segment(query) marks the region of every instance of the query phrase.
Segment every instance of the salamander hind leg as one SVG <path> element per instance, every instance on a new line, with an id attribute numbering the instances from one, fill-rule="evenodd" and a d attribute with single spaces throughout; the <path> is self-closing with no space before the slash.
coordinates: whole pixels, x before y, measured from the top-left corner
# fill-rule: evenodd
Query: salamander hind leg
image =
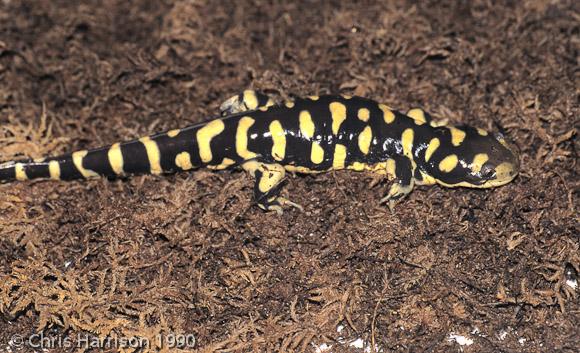
<path id="1" fill-rule="evenodd" d="M 230 115 L 253 110 L 266 109 L 275 104 L 274 100 L 268 96 L 262 93 L 251 90 L 245 90 L 245 91 L 237 95 L 231 97 L 225 101 L 220 106 L 220 115 L 225 116 Z"/>
<path id="2" fill-rule="evenodd" d="M 413 190 L 414 182 L 413 172 L 414 168 L 413 164 L 408 157 L 403 157 L 396 159 L 391 159 L 387 164 L 387 173 L 394 178 L 394 182 L 386 196 L 381 199 L 380 204 L 388 202 L 389 209 L 392 211 L 397 202 L 401 200 Z"/>
<path id="3" fill-rule="evenodd" d="M 279 214 L 283 214 L 283 206 L 291 206 L 303 211 L 303 207 L 280 196 L 279 195 L 282 184 L 285 174 L 285 170 L 283 166 L 279 164 L 271 164 L 265 163 L 255 160 L 246 162 L 242 165 L 243 169 L 249 172 L 255 178 L 254 197 L 259 207 L 267 211 L 274 211 Z"/>

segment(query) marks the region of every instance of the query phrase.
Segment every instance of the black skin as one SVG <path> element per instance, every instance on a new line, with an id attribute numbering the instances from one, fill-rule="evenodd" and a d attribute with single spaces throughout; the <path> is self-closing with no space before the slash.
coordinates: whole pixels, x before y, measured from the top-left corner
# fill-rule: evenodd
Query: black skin
<path id="1" fill-rule="evenodd" d="M 410 192 L 415 183 L 428 184 L 435 182 L 448 186 L 490 187 L 500 185 L 512 179 L 518 171 L 517 155 L 501 136 L 483 135 L 480 130 L 465 125 L 458 128 L 466 134 L 459 146 L 452 145 L 452 132 L 447 126 L 435 127 L 429 114 L 423 112 L 423 122 L 393 110 L 394 119 L 389 123 L 385 122 L 385 112 L 377 102 L 360 97 L 324 96 L 313 98 L 298 98 L 291 104 L 276 104 L 268 96 L 255 92 L 247 91 L 226 101 L 222 106 L 223 130 L 210 140 L 211 161 L 202 162 L 197 134 L 208 122 L 183 128 L 176 133 L 164 132 L 149 137 L 158 148 L 160 172 L 171 173 L 186 169 L 175 161 L 180 153 L 188 152 L 192 168 L 207 167 L 219 169 L 240 166 L 247 170 L 256 178 L 255 199 L 263 209 L 280 211 L 283 204 L 297 205 L 278 197 L 284 172 L 273 175 L 266 171 L 279 166 L 305 173 L 315 173 L 336 169 L 334 162 L 337 143 L 345 147 L 344 168 L 359 170 L 383 164 L 391 159 L 396 167 L 393 176 L 395 182 L 384 201 L 396 201 Z M 58 179 L 67 180 L 83 178 L 83 173 L 74 162 L 72 153 L 39 161 L 25 160 L 0 164 L 0 182 L 10 182 L 25 174 L 25 179 L 50 178 L 49 163 L 56 160 L 59 167 Z M 148 151 L 139 139 L 119 144 L 123 162 L 123 174 L 140 174 L 152 172 Z M 101 176 L 117 177 L 109 157 L 110 146 L 87 151 L 81 162 L 81 167 Z M 247 133 L 247 149 L 255 154 L 250 159 L 239 154 L 235 145 L 240 119 L 248 116 L 254 120 Z M 274 143 L 269 126 L 276 120 L 281 124 L 285 133 L 285 153 L 282 159 L 273 157 L 272 150 Z M 346 107 L 346 119 L 341 123 L 337 133 L 333 133 L 333 120 L 330 108 L 330 103 L 340 103 Z M 300 127 L 299 116 L 301 111 L 308 111 L 315 127 L 312 138 L 305 136 Z M 444 172 L 440 170 L 439 163 L 450 154 L 456 155 L 459 161 L 453 170 Z M 370 127 L 372 138 L 367 154 L 359 146 L 359 134 Z M 319 163 L 314 163 L 311 157 L 313 142 L 320 146 L 325 155 Z M 402 133 L 412 129 L 412 146 L 406 155 L 403 147 Z M 440 144 L 427 162 L 424 155 L 432 138 L 438 138 Z M 472 164 L 476 155 L 483 153 L 489 157 L 479 170 L 473 171 Z M 496 169 L 501 163 L 512 163 L 514 168 L 499 175 Z M 369 110 L 366 121 L 358 116 L 361 109 Z M 260 189 L 260 181 L 270 186 Z"/>

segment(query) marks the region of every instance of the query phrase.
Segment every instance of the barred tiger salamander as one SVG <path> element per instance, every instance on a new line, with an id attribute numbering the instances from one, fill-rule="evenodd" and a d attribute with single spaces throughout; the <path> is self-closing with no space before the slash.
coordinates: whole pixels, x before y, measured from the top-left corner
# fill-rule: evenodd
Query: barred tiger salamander
<path id="1" fill-rule="evenodd" d="M 266 95 L 249 90 L 229 99 L 221 105 L 221 116 L 206 122 L 92 150 L 84 150 L 65 155 L 37 160 L 21 160 L 0 164 L 0 181 L 26 180 L 40 178 L 66 180 L 104 176 L 110 177 L 143 173 L 160 174 L 205 167 L 219 170 L 239 166 L 255 178 L 254 197 L 261 209 L 282 212 L 282 206 L 300 206 L 280 196 L 280 187 L 286 172 L 313 173 L 345 169 L 383 174 L 394 182 L 381 202 L 388 202 L 390 207 L 412 190 L 414 186 L 438 184 L 449 187 L 489 188 L 507 184 L 518 174 L 519 165 L 517 153 L 500 134 L 489 134 L 481 129 L 465 126 L 452 127 L 433 121 L 430 115 L 419 109 L 413 109 L 404 114 L 369 99 L 345 96 L 313 96 L 277 104 Z"/>

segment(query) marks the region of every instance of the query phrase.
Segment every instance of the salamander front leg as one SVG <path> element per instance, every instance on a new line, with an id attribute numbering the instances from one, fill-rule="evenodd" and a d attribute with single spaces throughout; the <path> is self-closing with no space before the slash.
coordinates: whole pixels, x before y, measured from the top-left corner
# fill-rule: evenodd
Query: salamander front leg
<path id="1" fill-rule="evenodd" d="M 285 175 L 285 170 L 283 166 L 279 164 L 269 164 L 257 161 L 248 161 L 242 165 L 243 169 L 249 172 L 255 178 L 254 197 L 259 207 L 267 211 L 276 211 L 280 216 L 283 212 L 283 206 L 291 206 L 303 211 L 303 206 L 290 201 L 283 197 L 279 196 L 280 189 Z"/>
<path id="2" fill-rule="evenodd" d="M 220 115 L 225 116 L 253 110 L 264 109 L 275 104 L 273 99 L 262 93 L 251 90 L 245 90 L 245 91 L 226 100 L 220 106 Z"/>
<path id="3" fill-rule="evenodd" d="M 414 180 L 413 173 L 414 167 L 412 161 L 407 157 L 401 157 L 394 160 L 390 163 L 388 163 L 387 172 L 395 178 L 392 186 L 391 186 L 387 195 L 381 199 L 380 204 L 384 203 L 388 201 L 389 210 L 393 211 L 395 204 L 411 192 L 414 186 Z"/>

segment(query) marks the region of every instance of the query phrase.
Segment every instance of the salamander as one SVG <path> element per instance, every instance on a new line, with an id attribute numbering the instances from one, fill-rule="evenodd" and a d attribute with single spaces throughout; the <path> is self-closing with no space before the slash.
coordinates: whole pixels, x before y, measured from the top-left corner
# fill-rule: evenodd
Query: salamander
<path id="1" fill-rule="evenodd" d="M 491 188 L 509 183 L 518 175 L 519 163 L 517 151 L 501 134 L 491 134 L 484 130 L 468 126 L 448 126 L 443 122 L 433 120 L 430 114 L 420 109 L 412 109 L 404 113 L 370 99 L 340 95 L 313 96 L 280 103 L 260 92 L 247 90 L 220 105 L 221 115 L 205 122 L 95 149 L 78 151 L 60 156 L 40 159 L 12 161 L 0 164 L 0 181 L 6 182 L 41 178 L 59 180 L 69 180 L 103 176 L 116 177 L 131 174 L 153 174 L 170 173 L 204 167 L 219 170 L 240 166 L 255 178 L 254 199 L 261 209 L 282 213 L 283 206 L 303 207 L 279 195 L 286 172 L 317 173 L 345 169 L 378 173 L 394 181 L 380 203 L 387 202 L 391 208 L 417 185 L 430 185 L 437 184 L 447 187 Z"/>

